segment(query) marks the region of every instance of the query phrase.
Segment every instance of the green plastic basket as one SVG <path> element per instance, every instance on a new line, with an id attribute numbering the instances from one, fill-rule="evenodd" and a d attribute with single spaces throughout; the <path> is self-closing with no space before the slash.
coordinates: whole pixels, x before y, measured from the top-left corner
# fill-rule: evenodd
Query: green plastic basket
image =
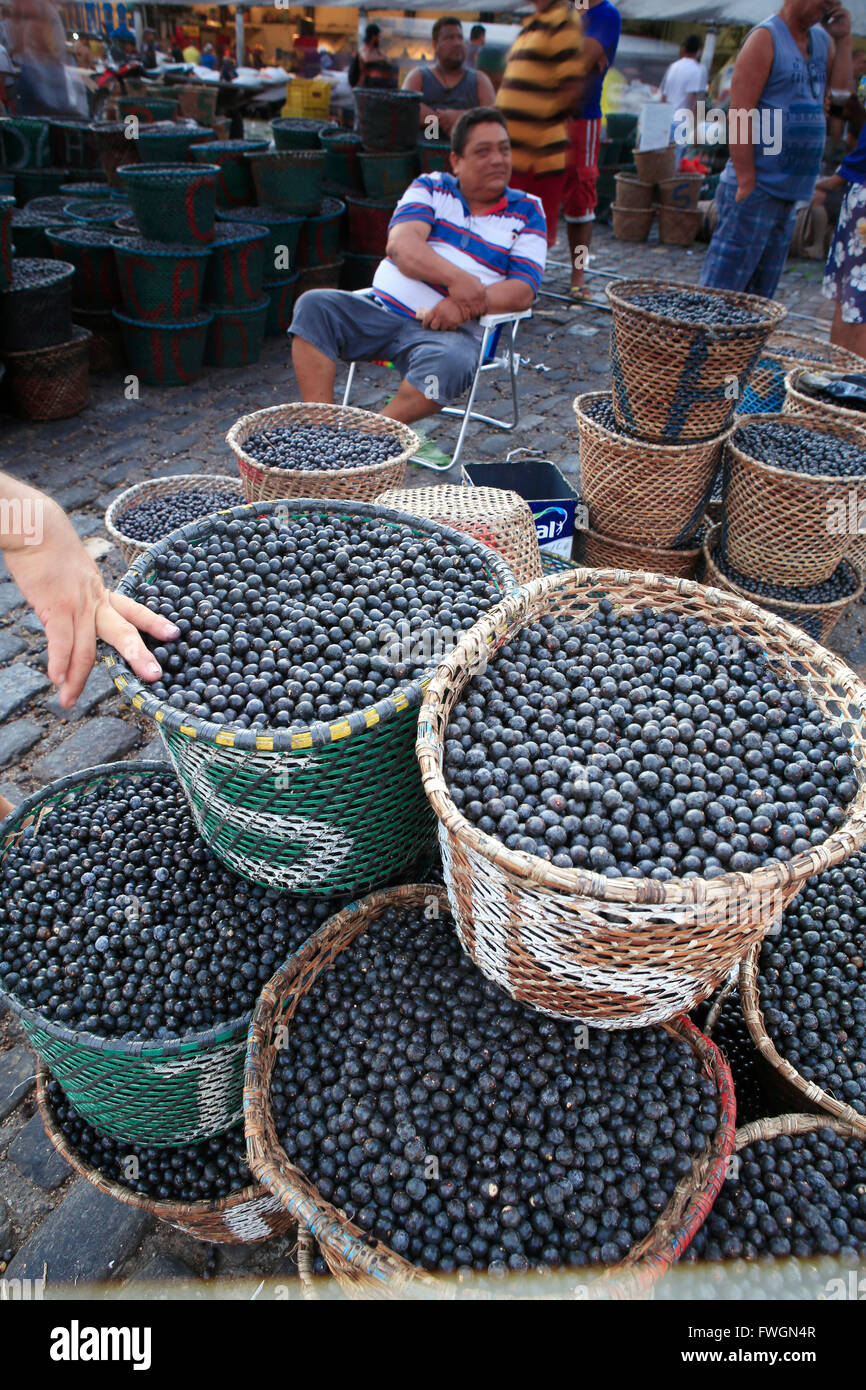
<path id="1" fill-rule="evenodd" d="M 344 233 L 346 204 L 334 198 L 328 197 L 323 199 L 320 215 L 305 220 L 298 243 L 298 264 L 301 268 L 329 264 L 336 260 L 344 243 Z"/>
<path id="2" fill-rule="evenodd" d="M 249 157 L 258 201 L 261 205 L 275 207 L 300 216 L 318 215 L 322 201 L 325 157 L 324 150 L 297 150 L 293 151 L 252 153 Z"/>
<path id="3" fill-rule="evenodd" d="M 93 311 L 110 309 L 121 302 L 121 294 L 114 252 L 114 239 L 117 235 L 116 229 L 76 227 L 66 228 L 50 228 L 46 234 L 53 255 L 73 265 L 76 273 L 72 283 L 72 307 Z"/>
<path id="4" fill-rule="evenodd" d="M 373 277 L 381 261 L 381 257 L 346 252 L 344 256 L 340 287 L 350 291 L 368 288 L 372 285 Z"/>
<path id="5" fill-rule="evenodd" d="M 359 156 L 366 196 L 379 201 L 398 201 L 418 174 L 420 166 L 418 153 L 411 151 L 403 153 L 363 153 Z"/>
<path id="6" fill-rule="evenodd" d="M 87 199 L 104 200 L 111 196 L 111 191 L 104 177 L 94 179 L 83 182 L 72 182 L 63 184 L 58 192 L 69 200 Z"/>
<path id="7" fill-rule="evenodd" d="M 4 289 L 11 283 L 12 275 L 12 256 L 13 252 L 12 233 L 12 217 L 16 206 L 14 196 L 1 196 L 0 201 L 0 289 Z"/>
<path id="8" fill-rule="evenodd" d="M 424 679 L 396 690 L 390 698 L 330 723 L 317 723 L 302 731 L 246 729 L 230 725 L 216 725 L 180 711 L 156 698 L 120 657 L 105 658 L 119 691 L 138 711 L 154 719 L 189 800 L 202 838 L 224 864 L 248 879 L 300 895 L 360 892 L 384 884 L 433 847 L 435 818 L 423 790 L 414 750 L 419 703 L 437 665 L 434 657 Z M 483 560 L 485 572 L 503 594 L 517 585 L 503 558 L 465 535 L 439 523 L 371 503 L 289 498 L 240 508 L 184 526 L 136 560 L 120 583 L 120 591 L 135 598 L 155 574 L 157 561 L 180 537 L 195 545 L 232 518 L 363 516 L 439 538 L 444 551 L 466 544 Z"/>
<path id="9" fill-rule="evenodd" d="M 204 289 L 206 270 L 211 253 L 210 248 L 147 241 L 141 237 L 118 237 L 114 245 L 114 254 L 124 308 L 130 316 L 141 321 L 165 323 L 178 323 L 195 319 L 200 311 Z"/>
<path id="10" fill-rule="evenodd" d="M 245 1040 L 251 1013 L 217 1029 L 204 1030 L 160 1043 L 109 1039 L 73 1030 L 20 1003 L 10 994 L 0 991 L 0 997 L 17 1016 L 31 1043 L 80 1115 L 110 1134 L 134 1144 L 183 1145 L 224 1132 L 241 1119 Z M 78 799 L 85 788 L 96 785 L 108 787 L 131 778 L 147 778 L 168 771 L 162 762 L 99 765 L 60 780 L 28 798 L 1 823 L 0 855 L 4 855 L 13 838 L 57 806 Z"/>
<path id="11" fill-rule="evenodd" d="M 92 123 L 88 120 L 75 118 L 50 118 L 50 127 L 52 158 L 51 162 L 59 166 L 65 166 L 86 178 L 90 172 L 99 170 L 99 157 Z"/>
<path id="12" fill-rule="evenodd" d="M 10 233 L 15 256 L 40 259 L 52 257 L 53 252 L 46 233 L 51 229 L 58 229 L 70 226 L 70 219 L 65 214 L 42 210 L 37 211 L 28 206 L 24 208 L 13 207 L 10 222 Z"/>
<path id="13" fill-rule="evenodd" d="M 254 203 L 255 195 L 251 169 L 246 154 L 266 150 L 269 144 L 266 140 L 224 140 L 207 141 L 190 147 L 190 156 L 194 162 L 216 165 L 220 169 L 217 178 L 217 208 L 232 208 Z"/>
<path id="14" fill-rule="evenodd" d="M 328 122 L 311 119 L 288 117 L 281 117 L 271 121 L 271 128 L 273 133 L 275 149 L 279 151 L 308 149 L 317 151 L 320 147 L 319 134 L 328 126 Z"/>
<path id="15" fill-rule="evenodd" d="M 244 207 L 219 210 L 217 228 L 220 222 L 250 224 L 264 227 L 269 234 L 264 248 L 265 279 L 284 279 L 296 270 L 298 246 L 305 219 L 273 208 Z"/>
<path id="16" fill-rule="evenodd" d="M 279 280 L 265 281 L 264 290 L 269 299 L 265 330 L 266 336 L 280 336 L 287 332 L 292 320 L 299 276 L 297 270 L 293 275 Z"/>
<path id="17" fill-rule="evenodd" d="M 159 386 L 181 386 L 195 381 L 201 376 L 207 330 L 213 314 L 204 312 L 185 322 L 175 323 L 140 321 L 115 310 L 114 314 L 122 328 L 125 351 L 131 371 L 147 384 Z"/>
<path id="18" fill-rule="evenodd" d="M 9 171 L 34 170 L 50 167 L 52 161 L 50 127 L 47 119 L 25 116 L 5 116 L 0 119 L 0 153 L 4 169 Z"/>
<path id="19" fill-rule="evenodd" d="M 359 124 L 365 150 L 379 152 L 414 151 L 420 135 L 421 94 L 404 90 L 396 91 L 357 88 L 355 94 Z"/>
<path id="20" fill-rule="evenodd" d="M 209 306 L 214 316 L 208 330 L 205 351 L 205 363 L 217 367 L 243 367 L 257 362 L 263 347 L 270 299 L 264 294 L 256 302 L 247 305 Z"/>
<path id="21" fill-rule="evenodd" d="M 23 206 L 33 199 L 57 194 L 64 183 L 69 182 L 70 170 L 63 168 L 42 168 L 38 169 L 26 169 L 15 173 L 15 194 L 18 204 Z"/>
<path id="22" fill-rule="evenodd" d="M 117 203 L 105 196 L 101 199 L 85 198 L 73 198 L 64 207 L 64 211 L 71 222 L 84 227 L 112 227 L 117 216 Z"/>
<path id="23" fill-rule="evenodd" d="M 194 245 L 209 244 L 213 238 L 216 200 L 216 177 L 219 171 L 216 165 L 174 164 L 126 165 L 118 171 L 142 236 L 147 240 Z"/>
<path id="24" fill-rule="evenodd" d="M 174 162 L 181 163 L 190 161 L 192 148 L 197 141 L 210 140 L 214 132 L 207 128 L 172 125 L 141 129 L 139 136 L 139 150 L 142 163 Z"/>
<path id="25" fill-rule="evenodd" d="M 451 145 L 449 141 L 437 141 L 422 139 L 418 143 L 417 150 L 421 173 L 446 172 L 451 173 L 451 165 L 450 161 Z"/>
<path id="26" fill-rule="evenodd" d="M 217 226 L 205 277 L 205 299 L 212 307 L 247 306 L 261 298 L 265 271 L 265 248 L 269 238 L 266 228 L 253 224 L 221 222 Z"/>
<path id="27" fill-rule="evenodd" d="M 363 143 L 359 134 L 343 130 L 336 126 L 329 126 L 319 132 L 320 143 L 326 154 L 324 173 L 325 186 L 330 187 L 341 193 L 348 192 L 363 194 L 364 188 L 359 155 L 363 150 Z"/>
<path id="28" fill-rule="evenodd" d="M 176 116 L 179 104 L 179 98 L 159 98 L 140 95 L 118 98 L 117 106 L 121 121 L 130 116 L 136 116 L 141 124 L 147 124 L 162 121 L 172 121 Z"/>

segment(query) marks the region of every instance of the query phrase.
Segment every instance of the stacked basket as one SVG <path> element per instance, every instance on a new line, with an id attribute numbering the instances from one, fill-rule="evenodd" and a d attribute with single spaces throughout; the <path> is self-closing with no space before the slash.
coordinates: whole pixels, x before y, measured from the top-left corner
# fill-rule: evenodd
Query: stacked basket
<path id="1" fill-rule="evenodd" d="M 16 257 L 11 263 L 11 277 L 6 288 L 0 291 L 0 354 L 5 365 L 11 399 L 17 411 L 28 419 L 60 419 L 76 414 L 87 405 L 90 336 L 87 330 L 74 325 L 71 312 L 72 284 L 76 273 L 74 265 L 65 261 Z"/>
<path id="2" fill-rule="evenodd" d="M 636 173 L 621 172 L 616 175 L 616 202 L 612 208 L 614 235 L 620 239 L 632 241 L 646 241 L 657 211 L 659 216 L 659 241 L 664 244 L 690 246 L 696 238 L 702 218 L 698 205 L 703 178 L 700 173 L 676 173 L 676 147 L 672 145 L 662 149 L 634 152 Z"/>
<path id="3" fill-rule="evenodd" d="M 293 250 L 287 241 L 277 245 L 266 273 L 266 290 L 270 295 L 272 285 L 280 302 L 288 289 L 292 304 L 299 294 L 310 288 L 337 288 L 342 270 L 342 228 L 344 207 L 338 200 L 324 197 L 325 151 L 319 146 L 318 135 L 322 122 L 300 118 L 286 118 L 274 122 L 275 149 L 249 155 L 257 201 L 261 208 L 284 214 L 282 219 L 298 230 L 292 234 Z M 306 237 L 303 258 L 300 243 L 302 234 Z M 285 331 L 289 322 L 280 322 L 278 331 Z M 302 219 L 299 226 L 294 219 Z"/>
<path id="4" fill-rule="evenodd" d="M 373 89 L 359 89 L 356 95 L 362 148 L 357 155 L 364 194 L 354 191 L 346 196 L 349 250 L 345 259 L 343 286 L 351 290 L 369 286 L 379 262 L 385 254 L 388 228 L 396 203 L 419 172 L 430 173 L 440 168 L 449 169 L 448 152 L 441 141 L 428 141 L 422 137 L 420 122 L 421 98 L 418 93 Z"/>

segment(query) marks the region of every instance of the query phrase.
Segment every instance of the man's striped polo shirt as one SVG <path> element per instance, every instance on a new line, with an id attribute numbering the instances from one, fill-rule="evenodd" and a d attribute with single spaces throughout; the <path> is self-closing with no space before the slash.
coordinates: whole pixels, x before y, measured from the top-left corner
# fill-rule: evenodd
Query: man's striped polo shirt
<path id="1" fill-rule="evenodd" d="M 574 89 L 565 86 L 583 75 L 583 33 L 580 19 L 567 0 L 555 0 L 546 8 L 527 17 L 509 52 L 496 103 L 506 119 L 512 147 L 513 168 L 518 172 L 530 171 L 537 175 L 564 172 L 568 139 L 565 124 L 576 104 Z"/>
<path id="2" fill-rule="evenodd" d="M 502 199 L 483 215 L 472 215 L 454 174 L 439 172 L 419 176 L 408 188 L 395 208 L 389 227 L 412 221 L 424 222 L 430 226 L 428 245 L 439 255 L 488 285 L 508 279 L 525 280 L 537 293 L 544 269 L 547 249 L 545 217 L 540 202 L 536 197 L 506 187 Z M 388 257 L 380 262 L 373 280 L 373 290 L 391 310 L 415 318 L 417 310 L 431 309 L 448 292 L 446 287 L 406 277 Z"/>

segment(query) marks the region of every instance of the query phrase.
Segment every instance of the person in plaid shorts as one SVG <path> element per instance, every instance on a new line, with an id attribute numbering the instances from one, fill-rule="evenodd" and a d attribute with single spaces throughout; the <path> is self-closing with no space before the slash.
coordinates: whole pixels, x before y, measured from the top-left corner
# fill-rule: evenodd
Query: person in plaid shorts
<path id="1" fill-rule="evenodd" d="M 601 98 L 604 76 L 614 60 L 621 30 L 620 14 L 610 0 L 589 0 L 587 7 L 581 10 L 584 39 L 584 59 L 586 75 L 582 96 L 573 118 L 567 123 L 568 145 L 563 203 L 571 260 L 571 294 L 576 300 L 590 296 L 584 277 L 597 198 L 598 165 L 601 139 Z"/>

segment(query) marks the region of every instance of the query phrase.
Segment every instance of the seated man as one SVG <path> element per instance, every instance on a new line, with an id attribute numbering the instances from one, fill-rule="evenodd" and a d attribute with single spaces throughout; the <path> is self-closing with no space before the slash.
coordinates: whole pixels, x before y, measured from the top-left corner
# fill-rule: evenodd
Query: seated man
<path id="1" fill-rule="evenodd" d="M 489 78 L 466 65 L 466 47 L 460 20 L 454 17 L 441 17 L 432 26 L 434 61 L 432 67 L 424 64 L 410 71 L 403 83 L 403 89 L 422 93 L 421 116 L 422 138 L 449 139 L 462 111 L 478 107 L 494 106 L 495 92 Z"/>
<path id="2" fill-rule="evenodd" d="M 540 200 L 507 187 L 511 168 L 510 144 L 503 116 L 494 108 L 480 108 L 463 114 L 452 135 L 451 173 L 424 174 L 412 183 L 396 207 L 389 228 L 386 256 L 374 275 L 372 300 L 337 290 L 310 290 L 298 298 L 291 327 L 293 363 L 303 401 L 332 403 L 337 360 L 392 360 L 404 378 L 393 400 L 380 413 L 408 424 L 436 413 L 469 389 L 477 366 L 482 332 L 478 320 L 482 315 L 520 311 L 531 307 L 540 283 L 546 259 L 546 228 Z"/>

